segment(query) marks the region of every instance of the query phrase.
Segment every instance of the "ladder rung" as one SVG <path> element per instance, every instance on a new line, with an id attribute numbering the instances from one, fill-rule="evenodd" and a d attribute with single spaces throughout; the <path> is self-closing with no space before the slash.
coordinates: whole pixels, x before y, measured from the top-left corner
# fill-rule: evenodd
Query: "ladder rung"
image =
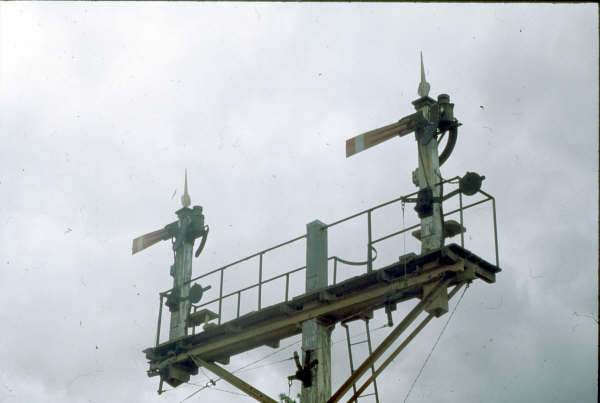
<path id="1" fill-rule="evenodd" d="M 368 341 L 366 340 L 362 340 L 364 341 L 354 342 L 356 343 L 352 343 L 349 345 L 356 345 L 360 344 L 365 343 Z"/>

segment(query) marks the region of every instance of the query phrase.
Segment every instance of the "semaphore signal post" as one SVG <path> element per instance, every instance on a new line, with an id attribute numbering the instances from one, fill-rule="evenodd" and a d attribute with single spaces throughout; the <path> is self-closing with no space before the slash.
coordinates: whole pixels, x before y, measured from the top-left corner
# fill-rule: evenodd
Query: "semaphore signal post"
<path id="1" fill-rule="evenodd" d="M 161 229 L 134 239 L 132 253 L 137 252 L 162 240 L 171 239 L 176 258 L 170 272 L 173 277 L 173 288 L 160 294 L 159 316 L 155 346 L 144 350 L 150 366 L 148 376 L 160 376 L 159 394 L 165 382 L 174 388 L 187 381 L 203 367 L 260 402 L 277 402 L 227 369 L 231 356 L 262 346 L 278 348 L 281 340 L 302 333 L 302 352 L 293 354 L 297 371 L 288 377 L 288 382 L 297 381 L 302 384 L 301 403 L 334 403 L 346 398 L 349 403 L 366 396 L 365 390 L 373 383 L 375 401 L 380 402 L 375 379 L 428 323 L 448 312 L 448 301 L 465 285 L 477 279 L 493 284 L 499 268 L 495 207 L 495 199 L 480 188 L 484 177 L 469 171 L 462 177 L 443 179 L 439 168 L 452 153 L 457 140 L 459 123 L 454 116 L 454 105 L 447 94 L 438 95 L 437 101 L 429 97 L 430 86 L 427 82 L 421 56 L 421 79 L 418 89 L 419 98 L 412 103 L 416 111 L 394 123 L 356 136 L 346 141 L 346 157 L 351 156 L 394 137 L 415 133 L 419 166 L 413 173 L 413 181 L 419 190 L 329 224 L 316 220 L 307 225 L 306 234 L 193 278 L 192 273 L 192 257 L 195 239 L 202 238 L 196 256 L 202 252 L 208 233 L 200 205 L 189 208 L 191 202 L 187 187 L 187 171 L 181 209 L 176 212 L 178 220 Z M 489 263 L 464 247 L 463 211 L 486 202 L 492 204 L 495 262 Z M 358 217 L 367 217 L 366 262 L 353 262 L 328 254 L 328 228 Z M 395 203 L 414 203 L 421 224 L 399 230 L 379 238 L 373 238 L 371 216 L 381 208 Z M 269 278 L 263 278 L 263 262 L 273 250 L 297 242 L 306 242 L 306 265 Z M 334 389 L 331 383 L 331 332 L 338 323 L 346 327 L 351 372 L 343 384 Z M 410 253 L 391 263 L 375 269 L 376 244 L 409 231 L 421 242 L 420 254 Z M 377 347 L 372 348 L 369 326 L 374 311 L 385 308 L 389 326 L 393 326 L 392 314 L 397 304 L 415 298 L 421 300 L 389 333 Z M 227 269 L 245 261 L 255 261 L 258 268 L 257 283 L 225 295 L 223 286 Z M 354 369 L 348 322 L 365 320 L 369 356 Z M 280 303 L 264 307 L 261 291 L 265 285 L 276 281 L 285 283 Z M 255 310 L 245 314 L 239 312 L 242 294 L 255 289 L 259 292 Z M 337 280 L 338 265 L 366 266 L 364 273 L 341 282 Z M 301 271 L 305 277 L 305 293 L 294 296 L 290 295 L 290 278 Z M 160 334 L 163 306 L 171 312 L 169 339 L 161 343 Z M 392 346 L 423 311 L 428 314 L 391 353 Z M 236 317 L 225 319 L 223 305 L 237 301 Z M 444 212 L 443 203 L 456 195 L 459 199 L 460 208 Z M 219 297 L 200 303 L 204 292 L 211 287 L 219 290 Z M 203 287 L 194 281 L 206 282 L 210 276 L 219 276 L 219 282 Z M 445 245 L 445 239 L 461 234 L 461 244 Z M 463 206 L 463 196 L 475 196 L 480 199 Z M 438 145 L 447 134 L 445 149 L 438 155 Z M 333 278 L 328 278 L 328 264 L 333 261 Z M 459 222 L 445 218 L 459 214 Z M 455 189 L 444 194 L 444 185 Z"/>

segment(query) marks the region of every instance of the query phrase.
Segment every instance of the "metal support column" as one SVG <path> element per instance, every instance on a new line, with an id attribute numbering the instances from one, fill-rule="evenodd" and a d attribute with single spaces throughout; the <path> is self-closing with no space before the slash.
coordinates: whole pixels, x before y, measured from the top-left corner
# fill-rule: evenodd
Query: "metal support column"
<path id="1" fill-rule="evenodd" d="M 433 251 L 442 247 L 444 242 L 442 204 L 439 198 L 442 196 L 442 184 L 436 185 L 443 180 L 439 168 L 438 143 L 435 135 L 429 137 L 424 134 L 432 128 L 421 127 L 416 130 L 416 136 L 418 143 L 418 168 L 413 178 L 414 183 L 422 190 L 427 189 L 431 189 L 434 202 L 432 203 L 433 213 L 429 216 L 421 218 L 421 253 L 424 254 Z M 421 81 L 418 91 L 420 98 L 412 103 L 417 111 L 421 112 L 424 118 L 429 121 L 432 117 L 432 107 L 436 104 L 435 100 L 428 96 L 430 85 L 426 82 L 422 56 L 421 57 Z"/>
<path id="2" fill-rule="evenodd" d="M 179 233 L 177 234 L 173 248 L 175 252 L 175 260 L 174 264 L 171 268 L 171 274 L 173 277 L 173 286 L 170 307 L 171 312 L 169 338 L 171 340 L 187 335 L 187 321 L 192 303 L 189 299 L 190 282 L 192 273 L 192 265 L 194 238 L 188 239 L 187 229 L 191 226 L 192 222 L 193 210 L 189 207 L 191 204 L 191 199 L 188 193 L 187 174 L 187 169 L 185 173 L 184 193 L 181 198 L 182 208 L 177 211 Z M 166 302 L 169 304 L 169 297 Z"/>
<path id="3" fill-rule="evenodd" d="M 311 369 L 313 378 L 311 387 L 302 387 L 301 396 L 301 403 L 323 403 L 328 399 L 331 393 L 331 335 L 332 327 L 320 324 L 317 319 L 312 319 L 302 323 L 302 358 L 304 367 L 310 363 L 305 362 L 307 351 L 311 351 L 310 360 L 318 360 L 318 364 Z M 325 224 L 316 220 L 307 224 L 306 287 L 306 292 L 327 286 L 328 267 L 327 252 L 327 228 Z"/>
<path id="4" fill-rule="evenodd" d="M 419 166 L 417 172 L 418 185 L 421 190 L 429 188 L 432 190 L 434 200 L 442 196 L 441 185 L 437 185 L 441 180 L 441 175 L 439 167 L 439 163 L 437 141 L 434 136 L 425 146 L 419 142 L 418 147 L 418 152 Z M 433 251 L 442 247 L 444 239 L 443 232 L 443 221 L 442 206 L 441 202 L 433 202 L 433 215 L 421 218 L 421 253 L 424 254 Z M 427 118 L 429 112 L 429 106 L 425 105 L 420 109 Z"/>
<path id="5" fill-rule="evenodd" d="M 160 334 L 162 323 L 162 313 L 163 299 L 163 295 L 164 294 L 160 293 L 159 311 L 157 327 L 156 340 L 156 344 L 154 345 L 158 346 L 160 343 Z"/>
<path id="6" fill-rule="evenodd" d="M 171 313 L 169 338 L 170 340 L 187 335 L 187 328 L 186 323 L 190 308 L 190 302 L 188 298 L 190 286 L 189 281 L 191 279 L 192 269 L 193 242 L 184 241 L 175 252 L 175 263 L 173 267 L 173 292 L 178 293 L 180 300 L 177 308 Z M 181 222 L 184 218 L 180 218 Z"/>

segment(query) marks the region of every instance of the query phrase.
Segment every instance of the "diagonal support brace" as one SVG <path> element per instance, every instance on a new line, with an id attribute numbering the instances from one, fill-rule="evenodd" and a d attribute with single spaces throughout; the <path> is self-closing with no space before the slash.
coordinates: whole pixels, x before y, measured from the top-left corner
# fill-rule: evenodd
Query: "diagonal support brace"
<path id="1" fill-rule="evenodd" d="M 381 343 L 377 348 L 344 383 L 330 398 L 326 403 L 334 403 L 339 401 L 350 388 L 375 362 L 391 345 L 411 324 L 426 307 L 436 298 L 441 291 L 446 289 L 452 279 L 448 278 L 438 282 L 434 289 L 414 307 L 400 323 L 390 333 Z"/>
<path id="2" fill-rule="evenodd" d="M 383 363 L 374 372 L 354 394 L 348 401 L 347 403 L 356 402 L 358 398 L 370 384 L 396 357 L 412 340 L 435 316 L 432 312 L 411 332 L 411 333 Z M 461 282 L 448 294 L 448 299 L 451 299 L 460 289 L 466 282 Z"/>
<path id="3" fill-rule="evenodd" d="M 190 355 L 193 361 L 198 365 L 206 368 L 229 383 L 260 402 L 267 403 L 278 403 L 277 401 L 264 394 L 244 381 L 223 368 L 213 363 L 207 362 L 197 357 Z"/>

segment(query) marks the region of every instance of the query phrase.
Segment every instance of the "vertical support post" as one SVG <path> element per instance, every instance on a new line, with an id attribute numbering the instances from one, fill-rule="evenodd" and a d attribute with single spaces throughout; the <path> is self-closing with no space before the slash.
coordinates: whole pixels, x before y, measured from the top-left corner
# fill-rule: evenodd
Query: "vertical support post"
<path id="1" fill-rule="evenodd" d="M 171 313 L 169 339 L 172 340 L 187 335 L 187 319 L 189 314 L 190 308 L 189 292 L 192 269 L 193 245 L 194 241 L 189 242 L 184 233 L 177 236 L 181 238 L 175 242 L 179 245 L 175 250 L 175 263 L 173 266 L 172 275 L 174 279 L 173 290 L 178 301 L 176 308 Z M 188 226 L 191 220 L 190 213 L 193 211 L 186 206 L 176 212 L 179 218 L 180 229 Z"/>
<path id="2" fill-rule="evenodd" d="M 224 273 L 224 269 L 220 269 L 220 285 L 218 309 L 218 313 L 219 317 L 218 320 L 218 324 L 220 325 L 222 321 L 222 307 L 223 289 Z"/>
<path id="3" fill-rule="evenodd" d="M 196 333 L 196 326 L 193 326 L 192 329 L 192 335 L 195 335 Z M 196 313 L 198 308 L 196 306 L 192 305 L 193 309 L 192 309 L 194 314 L 195 313 Z"/>
<path id="4" fill-rule="evenodd" d="M 334 261 L 333 278 L 333 283 L 334 285 L 337 284 L 337 258 L 335 255 L 333 259 Z"/>
<path id="5" fill-rule="evenodd" d="M 258 310 L 262 309 L 261 308 L 262 288 L 262 271 L 263 259 L 263 255 L 262 252 L 259 256 L 259 273 L 258 292 Z"/>
<path id="6" fill-rule="evenodd" d="M 460 224 L 461 228 L 464 228 L 463 217 L 463 207 L 462 192 L 459 192 L 459 199 L 460 219 Z M 465 248 L 464 247 L 464 232 L 462 229 L 460 234 L 461 236 L 461 247 Z"/>
<path id="7" fill-rule="evenodd" d="M 498 243 L 497 229 L 496 210 L 495 200 L 496 199 L 492 198 L 493 213 L 494 229 L 494 234 L 495 250 L 495 254 L 496 266 L 499 267 Z"/>
<path id="8" fill-rule="evenodd" d="M 156 346 L 158 347 L 160 340 L 160 334 L 162 322 L 162 314 L 163 298 L 163 294 L 161 293 L 159 294 L 160 298 L 159 307 L 158 322 L 157 327 L 156 342 Z"/>
<path id="9" fill-rule="evenodd" d="M 416 177 L 416 185 L 422 190 L 429 188 L 432 190 L 432 195 L 434 199 L 439 199 L 442 195 L 441 175 L 439 167 L 438 144 L 437 140 L 434 135 L 425 145 L 420 139 L 424 134 L 426 128 L 419 128 L 416 132 L 418 143 L 418 167 Z M 438 201 L 433 203 L 433 215 L 421 218 L 421 253 L 424 254 L 441 248 L 444 244 L 442 203 Z M 426 119 L 429 120 L 431 109 L 435 102 L 434 100 L 426 96 L 412 102 L 417 111 L 421 111 Z"/>
<path id="10" fill-rule="evenodd" d="M 350 371 L 351 375 L 354 371 L 354 368 L 351 344 L 351 340 L 349 331 L 349 327 L 347 323 L 342 323 L 342 325 L 345 329 L 347 341 L 348 352 L 350 368 Z M 354 394 L 356 394 L 356 385 L 355 383 L 352 385 Z"/>
<path id="11" fill-rule="evenodd" d="M 367 262 L 367 271 L 369 274 L 372 270 L 372 249 L 371 245 L 372 241 L 372 233 L 371 214 L 371 210 L 369 210 L 368 213 L 368 241 Z"/>
<path id="12" fill-rule="evenodd" d="M 365 319 L 365 324 L 369 355 L 373 354 L 372 353 L 372 347 L 370 333 L 369 324 L 368 319 Z M 376 403 L 379 403 L 379 401 L 377 383 L 375 379 L 373 379 L 374 394 L 375 396 Z M 372 375 L 376 374 L 375 373 L 374 362 L 371 368 Z M 356 384 L 353 385 L 354 391 L 355 395 L 356 393 Z"/>
<path id="13" fill-rule="evenodd" d="M 442 178 L 439 168 L 438 143 L 435 134 L 430 131 L 438 129 L 429 125 L 436 125 L 439 120 L 441 111 L 435 107 L 437 102 L 429 96 L 430 84 L 426 81 L 422 55 L 421 53 L 421 80 L 417 92 L 420 98 L 412 102 L 416 110 L 420 112 L 428 123 L 428 127 L 421 127 L 416 130 L 416 138 L 418 142 L 418 168 L 413 177 L 415 184 L 422 190 L 431 188 L 433 199 L 438 201 L 432 203 L 433 213 L 429 216 L 421 218 L 421 253 L 424 254 L 443 247 L 444 243 L 444 232 L 442 206 L 440 199 L 442 195 Z"/>
<path id="14" fill-rule="evenodd" d="M 302 387 L 301 396 L 301 403 L 324 403 L 331 394 L 331 326 L 322 326 L 316 318 L 302 323 L 302 336 L 303 366 L 309 365 L 305 361 L 307 351 L 311 351 L 310 360 L 318 360 L 318 365 L 312 368 L 312 386 L 307 388 Z M 317 220 L 307 224 L 306 285 L 306 292 L 327 286 L 328 264 L 327 253 L 327 228 L 325 224 Z"/>

